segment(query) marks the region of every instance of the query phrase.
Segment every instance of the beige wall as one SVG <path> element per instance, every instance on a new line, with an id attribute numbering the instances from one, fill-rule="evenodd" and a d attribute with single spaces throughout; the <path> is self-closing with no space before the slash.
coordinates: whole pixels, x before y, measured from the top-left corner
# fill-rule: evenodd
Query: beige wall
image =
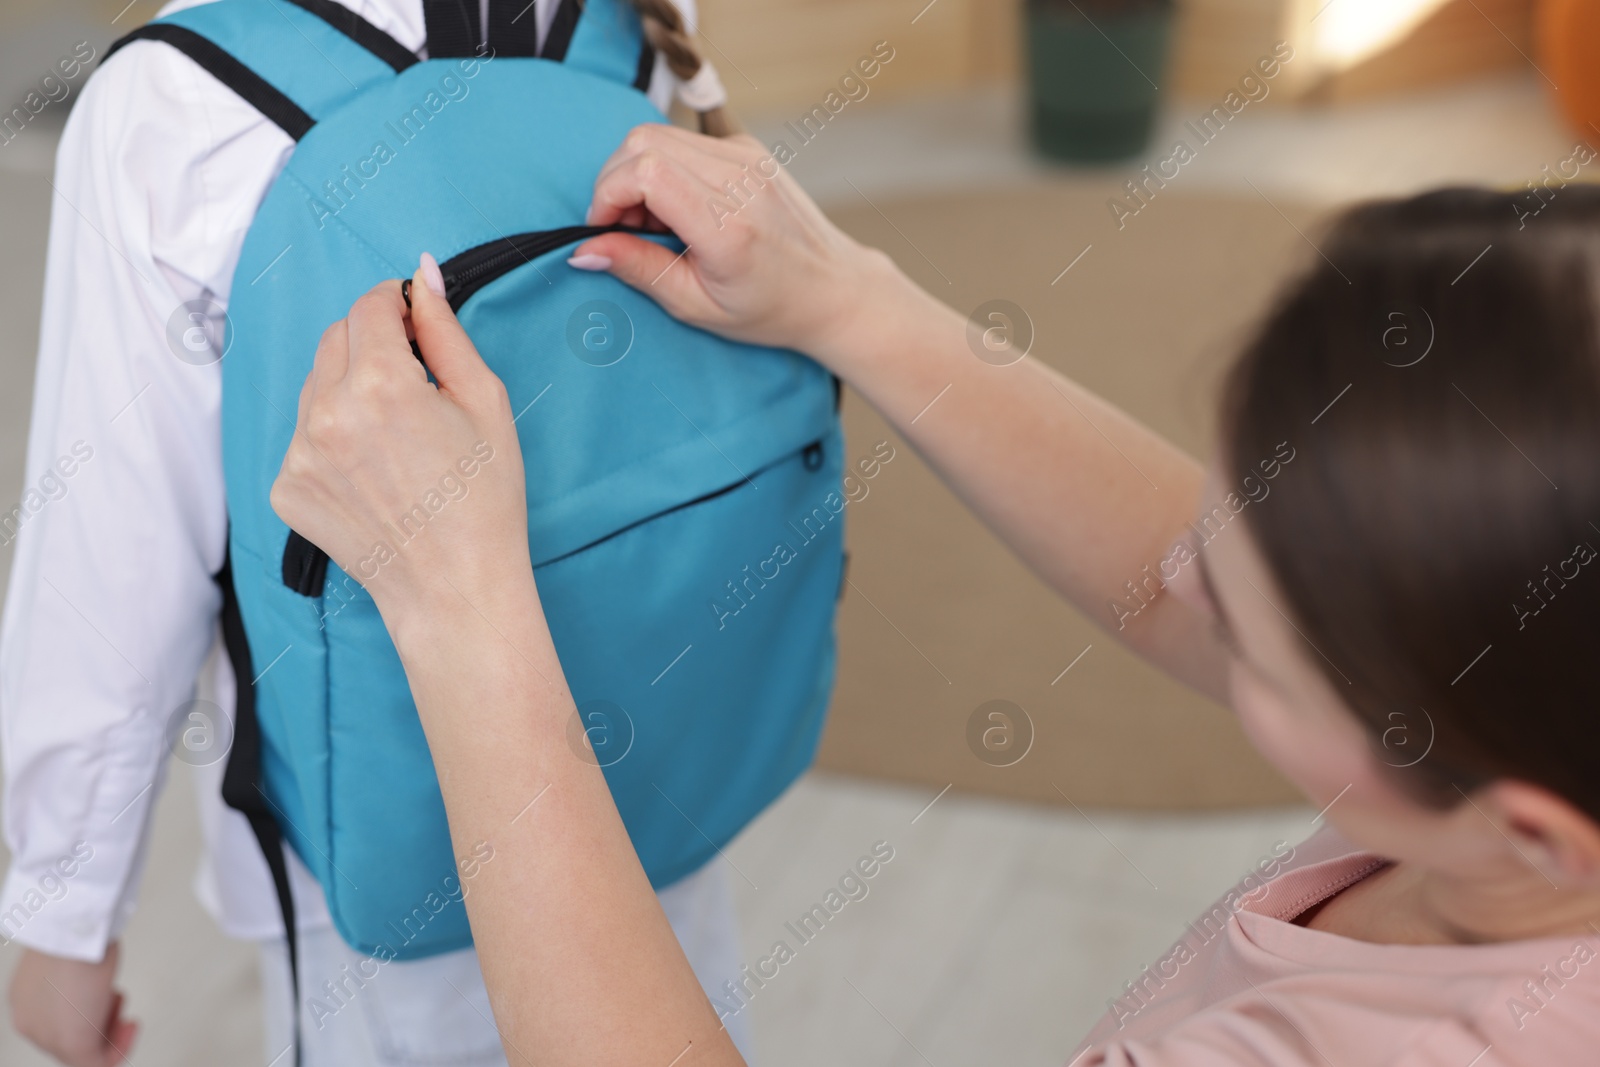
<path id="1" fill-rule="evenodd" d="M 749 113 L 776 113 L 817 103 L 852 63 L 883 39 L 896 49 L 896 59 L 873 88 L 889 94 L 959 89 L 1014 80 L 1019 76 L 1022 0 L 936 0 L 924 9 L 925 0 L 700 0 L 707 51 L 723 74 L 737 109 Z M 1290 91 L 1274 95 L 1280 101 L 1301 93 L 1332 101 L 1438 83 L 1525 64 L 1520 52 L 1531 56 L 1531 13 L 1536 0 L 1452 0 L 1402 45 L 1346 73 L 1317 72 L 1308 63 L 1287 69 Z M 1171 70 L 1162 87 L 1184 94 L 1207 96 L 1225 92 L 1274 41 L 1285 39 L 1302 46 L 1309 38 L 1311 19 L 1328 0 L 1178 0 L 1180 12 Z M 60 0 L 0 0 L 0 37 L 29 37 L 43 22 L 66 20 L 99 30 L 106 40 L 153 17 L 158 0 Z M 24 64 L 29 56 L 10 54 L 0 38 L 0 56 Z"/>
<path id="2" fill-rule="evenodd" d="M 963 87 L 1012 77 L 1017 65 L 1019 3 L 1014 0 L 937 0 L 919 15 L 921 0 L 701 0 L 703 34 L 711 45 L 707 52 L 720 69 L 737 109 L 747 112 L 775 112 L 809 105 L 820 99 L 846 70 L 878 41 L 889 41 L 897 53 L 876 87 L 891 93 Z"/>
<path id="3" fill-rule="evenodd" d="M 924 784 L 930 798 L 945 786 L 1051 804 L 1167 809 L 1221 808 L 1291 802 L 1297 794 L 1253 752 L 1230 712 L 1186 690 L 1122 648 L 1101 626 L 1116 618 L 1107 604 L 1081 614 L 1058 597 L 1000 544 L 875 412 L 851 392 L 844 402 L 848 460 L 855 462 L 887 439 L 898 452 L 845 514 L 851 563 L 839 615 L 839 676 L 819 763 L 830 769 Z M 1024 308 L 1035 329 L 1034 354 L 1199 457 L 1209 451 L 1217 380 L 1281 283 L 1312 255 L 1297 231 L 1313 232 L 1315 213 L 1290 201 L 1173 191 L 1121 233 L 1107 222 L 1106 199 L 1119 188 L 1114 176 L 1097 175 L 990 191 L 954 192 L 839 203 L 829 213 L 851 236 L 891 254 L 911 277 L 963 312 L 1000 294 Z M 992 767 L 969 746 L 968 725 L 976 708 L 993 698 L 1013 701 L 1032 717 L 1035 745 L 1015 766 Z M 1104 475 L 1143 493 L 1142 474 L 1120 466 Z M 1065 278 L 1060 271 L 1091 241 L 1093 251 Z M 921 425 L 938 433 L 942 407 L 934 404 Z M 1086 511 L 1066 521 L 1093 525 L 1100 517 Z"/>
<path id="4" fill-rule="evenodd" d="M 896 47 L 896 58 L 875 88 L 889 94 L 958 89 L 1015 80 L 1020 73 L 1021 0 L 938 0 L 923 10 L 917 0 L 701 0 L 704 33 L 738 110 L 750 113 L 775 113 L 816 103 L 853 61 L 882 39 Z M 1452 0 L 1402 43 L 1349 71 L 1320 70 L 1308 61 L 1286 68 L 1288 92 L 1274 95 L 1279 102 L 1296 96 L 1340 100 L 1436 84 L 1525 65 L 1524 54 L 1531 55 L 1532 0 Z M 1226 92 L 1276 41 L 1286 40 L 1308 53 L 1313 18 L 1328 0 L 1180 0 L 1171 68 L 1162 88 L 1185 95 L 1210 96 Z"/>

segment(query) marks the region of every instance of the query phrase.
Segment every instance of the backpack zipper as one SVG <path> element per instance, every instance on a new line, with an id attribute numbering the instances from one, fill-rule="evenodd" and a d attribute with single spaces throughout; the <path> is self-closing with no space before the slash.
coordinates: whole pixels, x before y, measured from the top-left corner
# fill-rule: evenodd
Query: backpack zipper
<path id="1" fill-rule="evenodd" d="M 558 556 L 544 561 L 537 565 L 536 570 L 565 560 L 571 557 L 590 550 L 616 537 L 675 513 L 711 502 L 742 488 L 747 484 L 754 485 L 751 479 L 798 457 L 808 472 L 815 472 L 821 468 L 824 458 L 824 441 L 819 438 L 793 452 L 788 453 L 753 471 L 751 475 L 692 499 L 640 518 L 629 524 Z"/>
<path id="2" fill-rule="evenodd" d="M 557 249 L 607 232 L 650 233 L 638 228 L 612 224 L 608 226 L 574 226 L 514 235 L 476 246 L 446 260 L 440 265 L 446 288 L 446 296 L 453 310 L 458 312 L 467 300 L 480 289 L 516 267 Z M 832 376 L 835 412 L 839 411 L 842 403 L 842 381 L 836 376 Z M 411 346 L 418 359 L 423 359 L 414 341 Z"/>
<path id="3" fill-rule="evenodd" d="M 440 265 L 444 277 L 447 299 L 457 312 L 475 292 L 519 266 L 564 246 L 610 232 L 646 232 L 635 228 L 613 225 L 609 226 L 575 226 L 513 235 L 476 246 L 450 258 Z"/>
<path id="4" fill-rule="evenodd" d="M 283 584 L 292 590 L 306 597 L 320 597 L 325 583 L 329 558 L 321 549 L 291 528 L 286 544 L 281 567 Z"/>

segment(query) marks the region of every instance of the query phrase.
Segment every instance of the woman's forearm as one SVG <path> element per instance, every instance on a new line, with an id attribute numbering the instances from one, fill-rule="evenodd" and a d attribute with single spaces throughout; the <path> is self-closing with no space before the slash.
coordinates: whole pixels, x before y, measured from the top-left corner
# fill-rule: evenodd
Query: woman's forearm
<path id="1" fill-rule="evenodd" d="M 658 1064 L 698 1065 L 743 1063 L 688 965 L 635 854 L 599 767 L 572 750 L 568 731 L 575 713 L 530 573 L 509 568 L 479 588 L 441 587 L 430 603 L 386 608 L 438 771 L 457 854 L 493 849 L 493 858 L 463 883 L 471 925 L 508 1061 L 545 1067 Z"/>
<path id="2" fill-rule="evenodd" d="M 1162 596 L 1130 618 L 1110 606 L 1129 599 L 1125 583 L 1132 581 L 1149 597 L 1145 568 L 1153 570 L 1196 512 L 1205 477 L 1198 461 L 1099 397 L 1031 357 L 1005 367 L 980 361 L 969 345 L 967 320 L 908 281 L 885 257 L 869 252 L 852 316 L 819 335 L 810 352 L 859 392 L 920 452 L 966 504 L 1017 554 L 1088 617 L 1180 679 L 1220 699 L 1224 691 L 1223 657 L 1199 616 L 1171 597 Z"/>

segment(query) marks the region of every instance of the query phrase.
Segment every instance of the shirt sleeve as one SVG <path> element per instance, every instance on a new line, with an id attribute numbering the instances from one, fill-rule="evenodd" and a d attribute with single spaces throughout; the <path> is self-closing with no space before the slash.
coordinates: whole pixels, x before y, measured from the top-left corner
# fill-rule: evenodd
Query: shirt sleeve
<path id="1" fill-rule="evenodd" d="M 288 138 L 178 53 L 156 42 L 135 42 L 89 79 L 64 131 L 55 171 L 37 374 L 22 499 L 0 518 L 0 542 L 16 542 L 0 637 L 0 752 L 4 773 L 4 833 L 13 858 L 0 893 L 0 938 L 64 957 L 98 961 L 133 910 L 150 816 L 165 773 L 170 727 L 188 712 L 197 672 L 214 638 L 220 595 L 212 577 L 223 560 L 227 526 L 220 447 L 220 354 L 231 275 L 248 222 L 292 146 Z"/>

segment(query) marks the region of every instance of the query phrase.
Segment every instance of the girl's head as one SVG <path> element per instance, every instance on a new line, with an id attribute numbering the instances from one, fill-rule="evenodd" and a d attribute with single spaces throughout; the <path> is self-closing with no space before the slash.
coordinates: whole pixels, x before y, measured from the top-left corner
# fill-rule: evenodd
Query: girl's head
<path id="1" fill-rule="evenodd" d="M 1262 750 L 1357 844 L 1461 875 L 1531 863 L 1553 880 L 1600 889 L 1600 258 L 1600 189 L 1570 185 L 1537 200 L 1529 196 L 1456 189 L 1354 209 L 1332 227 L 1311 270 L 1283 296 L 1230 376 L 1207 503 L 1245 500 L 1233 524 L 1207 523 L 1197 572 L 1235 652 L 1231 685 L 1245 727 Z M 1264 468 L 1276 473 L 1265 496 L 1244 489 L 1261 484 Z M 1294 458 L 1279 469 L 1261 466 L 1288 449 Z"/>

